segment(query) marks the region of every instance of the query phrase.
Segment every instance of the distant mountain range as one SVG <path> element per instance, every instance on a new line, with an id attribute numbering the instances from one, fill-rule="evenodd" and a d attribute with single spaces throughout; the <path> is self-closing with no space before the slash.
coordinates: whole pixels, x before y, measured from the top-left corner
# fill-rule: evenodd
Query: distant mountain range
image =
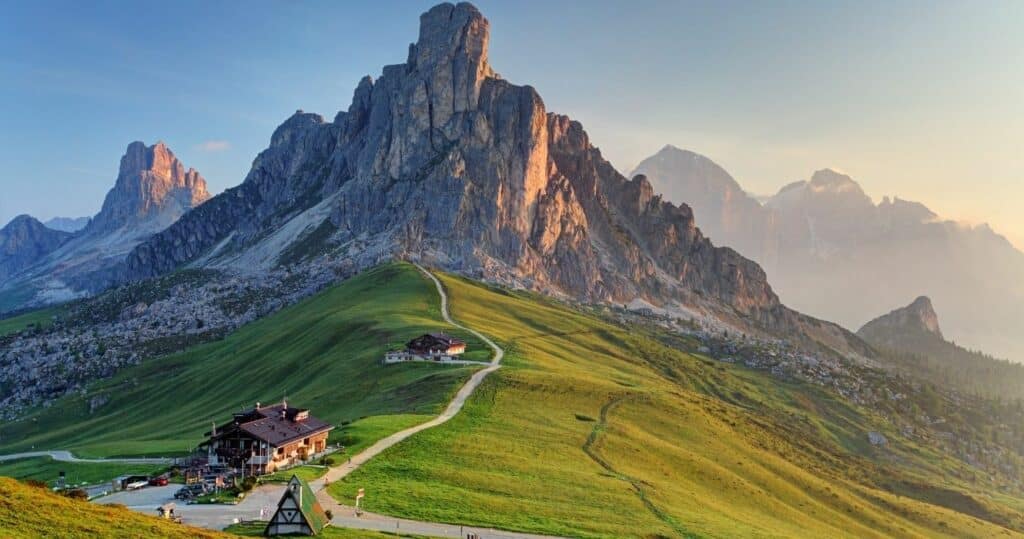
<path id="1" fill-rule="evenodd" d="M 47 227 L 54 230 L 73 233 L 82 230 L 90 222 L 90 217 L 66 218 L 68 217 L 54 217 L 42 223 Z"/>
<path id="2" fill-rule="evenodd" d="M 126 149 L 114 187 L 107 194 L 100 212 L 72 233 L 49 227 L 27 215 L 17 217 L 0 230 L 0 311 L 33 305 L 63 301 L 101 290 L 117 280 L 117 270 L 127 254 L 142 241 L 170 225 L 191 209 L 209 199 L 205 181 L 194 169 L 186 169 L 162 141 L 147 147 L 143 142 L 133 142 Z M 50 220 L 54 227 L 75 227 L 83 220 Z"/>
<path id="3" fill-rule="evenodd" d="M 893 306 L 893 298 L 929 295 L 946 314 L 946 334 L 961 342 L 1013 359 L 1024 359 L 1024 255 L 986 225 L 971 226 L 941 218 L 920 203 L 885 197 L 876 205 L 852 178 L 829 168 L 815 172 L 809 180 L 791 183 L 761 203 L 748 193 L 723 169 L 699 154 L 668 146 L 638 165 L 632 174 L 643 174 L 669 201 L 689 203 L 702 230 L 716 243 L 729 245 L 762 264 L 781 298 L 797 309 L 853 328 Z"/>

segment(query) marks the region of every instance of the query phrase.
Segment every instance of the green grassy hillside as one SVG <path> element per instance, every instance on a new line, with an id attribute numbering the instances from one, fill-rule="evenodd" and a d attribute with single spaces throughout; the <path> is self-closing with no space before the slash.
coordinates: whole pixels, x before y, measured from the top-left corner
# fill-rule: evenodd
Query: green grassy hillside
<path id="1" fill-rule="evenodd" d="M 23 484 L 9 478 L 0 477 L 0 536 L 7 539 L 66 538 L 153 538 L 179 539 L 207 538 L 228 539 L 235 536 L 229 534 L 194 528 L 139 514 L 122 507 L 99 505 L 71 499 L 54 494 L 45 489 Z"/>
<path id="2" fill-rule="evenodd" d="M 886 426 L 866 411 L 856 409 L 815 388 L 786 383 L 759 373 L 693 356 L 668 347 L 640 330 L 626 330 L 540 298 L 493 289 L 459 278 L 445 277 L 455 318 L 496 338 L 509 352 L 506 366 L 489 379 L 457 418 L 392 448 L 329 489 L 339 500 L 350 503 L 357 488 L 365 487 L 367 509 L 405 517 L 583 537 L 929 537 L 988 537 L 1017 535 L 996 522 L 1021 528 L 1020 512 L 976 493 L 931 500 L 921 492 L 892 493 L 882 481 L 925 474 L 933 483 L 948 480 L 943 471 L 956 464 L 918 447 L 895 447 L 892 455 L 875 456 L 864 438 L 867 430 Z M 883 463 L 888 460 L 906 461 L 900 470 Z M 970 509 L 987 520 L 957 512 L 956 508 Z"/>
<path id="3" fill-rule="evenodd" d="M 670 345 L 678 341 L 649 328 L 623 327 L 538 296 L 507 291 L 444 275 L 456 318 L 496 339 L 507 351 L 504 367 L 489 377 L 456 418 L 393 447 L 329 489 L 339 500 L 350 502 L 357 488 L 365 487 L 367 509 L 405 517 L 582 537 L 1004 537 L 1024 528 L 1021 499 L 982 492 L 961 481 L 963 465 L 925 447 L 903 441 L 884 420 L 823 390 L 687 353 Z M 180 451 L 198 442 L 211 421 L 258 400 L 268 402 L 284 396 L 335 423 L 351 422 L 333 436 L 355 450 L 439 411 L 471 369 L 423 365 L 380 366 L 383 350 L 414 335 L 441 327 L 436 291 L 411 265 L 397 264 L 377 268 L 241 330 L 226 339 L 135 367 L 19 421 L 0 426 L 0 452 L 39 448 L 68 448 L 86 455 L 163 454 Z M 869 430 L 883 431 L 892 441 L 883 451 L 865 441 Z M 90 416 L 87 403 L 97 393 L 111 400 Z M 479 360 L 487 356 L 483 344 L 462 333 Z"/>
<path id="4" fill-rule="evenodd" d="M 378 438 L 439 411 L 474 368 L 415 364 L 383 366 L 379 363 L 385 350 L 423 332 L 448 328 L 440 320 L 437 296 L 432 284 L 411 266 L 386 266 L 364 273 L 303 302 L 246 326 L 223 340 L 195 347 L 187 352 L 149 361 L 90 387 L 87 394 L 64 398 L 51 408 L 41 410 L 18 421 L 0 425 L 0 452 L 7 453 L 32 449 L 70 449 L 83 456 L 164 455 L 183 453 L 200 442 L 211 421 L 224 421 L 233 412 L 258 401 L 271 402 L 286 396 L 292 404 L 311 408 L 312 413 L 336 424 L 355 422 L 331 434 L 351 445 L 365 445 L 370 437 Z M 487 348 L 470 335 L 454 332 L 466 339 L 475 359 L 487 359 Z M 98 395 L 108 396 L 110 401 L 90 415 L 88 401 Z M 382 416 L 360 422 L 366 416 Z"/>
<path id="5" fill-rule="evenodd" d="M 61 307 L 50 307 L 32 311 L 12 317 L 0 319 L 0 337 L 9 334 L 18 332 L 33 327 L 44 327 L 48 325 L 52 322 L 52 317 L 61 311 Z"/>
<path id="6" fill-rule="evenodd" d="M 28 479 L 45 482 L 50 486 L 55 486 L 60 472 L 64 470 L 66 484 L 70 487 L 96 484 L 108 481 L 123 475 L 150 475 L 159 473 L 167 469 L 167 466 L 147 464 L 111 463 L 104 462 L 100 463 L 58 462 L 49 457 L 39 457 L 0 462 L 0 476 L 10 477 L 22 480 Z"/>

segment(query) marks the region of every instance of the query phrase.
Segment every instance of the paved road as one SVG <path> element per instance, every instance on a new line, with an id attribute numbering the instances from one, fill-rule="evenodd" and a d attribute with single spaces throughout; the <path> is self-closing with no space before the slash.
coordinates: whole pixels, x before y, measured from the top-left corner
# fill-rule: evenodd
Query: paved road
<path id="1" fill-rule="evenodd" d="M 62 450 L 53 450 L 49 451 L 37 451 L 0 455 L 0 462 L 25 458 L 42 457 L 50 457 L 57 461 L 66 462 L 95 463 L 117 463 L 140 464 L 171 464 L 174 460 L 170 458 L 149 457 L 123 458 L 102 458 L 92 459 L 75 457 L 70 451 Z"/>

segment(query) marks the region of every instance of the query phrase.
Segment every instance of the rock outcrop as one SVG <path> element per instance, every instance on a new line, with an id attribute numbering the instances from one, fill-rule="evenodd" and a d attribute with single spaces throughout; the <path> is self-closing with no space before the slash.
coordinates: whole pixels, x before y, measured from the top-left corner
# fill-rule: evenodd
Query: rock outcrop
<path id="1" fill-rule="evenodd" d="M 363 78 L 356 88 L 351 105 L 332 120 L 299 111 L 277 129 L 242 184 L 214 198 L 135 249 L 128 258 L 124 274 L 129 280 L 154 276 L 184 265 L 234 265 L 241 270 L 275 262 L 285 245 L 307 236 L 326 221 L 335 232 L 329 242 L 364 265 L 395 257 L 416 258 L 455 271 L 589 301 L 627 302 L 637 298 L 712 316 L 738 327 L 785 331 L 800 326 L 800 316 L 782 306 L 759 266 L 730 249 L 716 247 L 698 231 L 690 207 L 664 202 L 643 176 L 625 179 L 601 155 L 579 123 L 549 112 L 533 87 L 515 85 L 499 77 L 488 64 L 489 23 L 472 4 L 440 4 L 421 16 L 419 40 L 410 46 L 406 63 L 384 67 L 380 79 Z"/>
<path id="2" fill-rule="evenodd" d="M 771 265 L 778 250 L 778 237 L 773 213 L 744 191 L 737 181 L 724 169 L 712 160 L 699 154 L 668 145 L 652 156 L 640 162 L 631 174 L 642 174 L 649 178 L 656 192 L 661 194 L 669 201 L 680 204 L 684 203 L 691 207 L 701 230 L 715 243 L 732 247 L 745 256 L 757 257 L 758 262 L 765 265 Z"/>
<path id="3" fill-rule="evenodd" d="M 19 215 L 0 230 L 0 283 L 30 266 L 68 241 L 73 235 L 48 228 L 36 219 L 28 215 Z"/>
<path id="4" fill-rule="evenodd" d="M 892 346 L 907 339 L 922 336 L 934 337 L 939 340 L 944 340 L 939 324 L 938 317 L 933 308 L 931 300 L 925 296 L 920 296 L 907 306 L 894 310 L 867 323 L 857 332 L 860 336 L 874 343 Z"/>
<path id="5" fill-rule="evenodd" d="M 107 194 L 100 212 L 79 231 L 71 234 L 46 228 L 39 221 L 22 219 L 21 234 L 13 238 L 35 238 L 38 244 L 28 249 L 15 263 L 10 260 L 0 261 L 0 302 L 10 308 L 63 301 L 100 290 L 124 280 L 123 265 L 126 255 L 141 242 L 175 222 L 183 215 L 209 198 L 205 180 L 193 169 L 186 169 L 177 157 L 161 142 L 147 147 L 143 142 L 132 142 L 121 159 L 119 173 L 114 186 Z"/>
<path id="6" fill-rule="evenodd" d="M 161 230 L 176 221 L 187 212 L 210 198 L 204 178 L 194 169 L 187 169 L 162 141 L 148 147 L 144 143 L 137 141 L 130 144 L 121 160 L 119 173 L 114 186 L 107 194 L 101 210 L 89 223 L 84 230 L 87 235 L 106 234 L 125 227 L 154 231 Z"/>

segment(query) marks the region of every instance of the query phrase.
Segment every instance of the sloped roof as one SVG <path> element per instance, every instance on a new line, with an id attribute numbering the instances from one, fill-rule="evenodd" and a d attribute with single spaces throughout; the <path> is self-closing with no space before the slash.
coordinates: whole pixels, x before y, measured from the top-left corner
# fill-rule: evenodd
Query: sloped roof
<path id="1" fill-rule="evenodd" d="M 238 430 L 275 446 L 279 446 L 296 440 L 334 429 L 333 425 L 309 414 L 308 409 L 293 407 L 281 403 L 276 405 L 258 407 L 235 414 L 235 418 L 232 422 L 217 428 L 217 434 L 206 433 L 210 438 L 202 444 L 204 445 L 215 439 L 233 435 Z"/>
<path id="2" fill-rule="evenodd" d="M 301 516 L 309 528 L 311 534 L 316 535 L 329 524 L 329 519 L 308 484 L 294 474 L 289 481 L 276 510 L 265 530 L 264 534 L 269 536 L 280 511 L 287 500 L 294 500 Z"/>

